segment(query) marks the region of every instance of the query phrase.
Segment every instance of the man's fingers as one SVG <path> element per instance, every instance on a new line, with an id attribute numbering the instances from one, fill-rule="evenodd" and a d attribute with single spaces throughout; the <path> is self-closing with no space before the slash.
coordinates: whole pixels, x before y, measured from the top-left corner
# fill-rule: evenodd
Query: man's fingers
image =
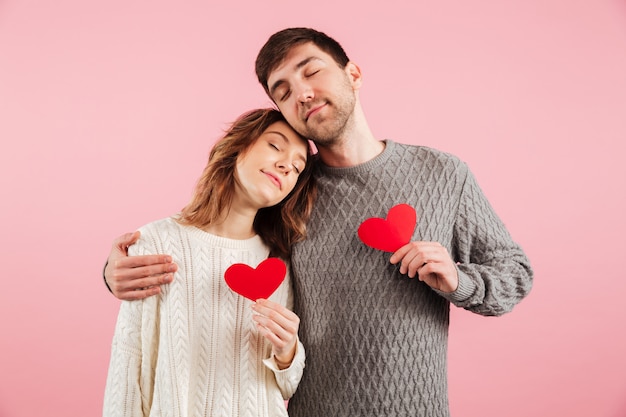
<path id="1" fill-rule="evenodd" d="M 135 279 L 131 281 L 127 281 L 126 285 L 122 284 L 125 288 L 122 290 L 131 290 L 135 291 L 153 287 L 158 286 L 172 282 L 174 276 L 170 273 L 166 273 L 168 274 L 163 274 L 148 276 L 145 278 L 139 279 Z"/>
<path id="2" fill-rule="evenodd" d="M 165 273 L 167 274 L 162 274 L 147 276 L 143 278 L 123 279 L 114 279 L 110 285 L 113 292 L 118 295 L 121 295 L 129 291 L 140 291 L 154 287 L 158 287 L 161 285 L 171 283 L 173 280 L 173 273 Z"/>
<path id="3" fill-rule="evenodd" d="M 124 300 L 132 300 L 141 299 L 160 293 L 160 285 L 167 284 L 173 281 L 173 274 L 177 269 L 177 265 L 172 262 L 172 257 L 164 254 L 156 255 L 128 256 L 128 247 L 136 243 L 140 236 L 140 231 L 126 233 L 115 239 L 104 272 L 106 283 L 117 298 Z"/>
<path id="4" fill-rule="evenodd" d="M 161 266 L 162 269 L 157 269 L 152 273 L 147 275 L 152 275 L 156 273 L 169 272 L 175 272 L 171 268 L 176 265 L 172 263 L 172 259 L 170 255 L 142 255 L 140 256 L 130 256 L 119 259 L 115 261 L 115 268 L 140 268 L 146 266 Z"/>
<path id="5" fill-rule="evenodd" d="M 160 287 L 156 286 L 139 290 L 132 290 L 121 292 L 118 298 L 122 300 L 130 301 L 143 299 L 160 293 Z"/>
<path id="6" fill-rule="evenodd" d="M 171 257 L 168 255 L 144 255 L 146 256 L 126 257 L 113 261 L 113 265 L 107 265 L 106 278 L 108 284 L 115 296 L 121 299 L 130 299 L 145 298 L 143 294 L 135 294 L 127 295 L 126 292 L 139 290 L 172 282 L 174 273 L 177 269 L 177 265 L 171 262 Z"/>
<path id="7" fill-rule="evenodd" d="M 409 250 L 413 249 L 411 248 L 413 247 L 408 244 L 403 246 L 395 252 L 394 252 L 390 258 L 390 262 L 391 264 L 395 264 L 402 260 Z"/>
<path id="8" fill-rule="evenodd" d="M 163 281 L 163 276 L 170 276 L 165 278 L 167 282 L 171 282 L 171 276 L 177 270 L 177 265 L 173 263 L 169 264 L 160 264 L 131 268 L 124 268 L 116 267 L 111 277 L 113 282 L 117 282 L 121 284 L 129 282 L 136 288 L 141 288 L 154 285 L 153 280 Z M 147 284 L 147 286 L 145 280 L 150 280 Z M 160 282 L 156 284 L 164 283 Z"/>

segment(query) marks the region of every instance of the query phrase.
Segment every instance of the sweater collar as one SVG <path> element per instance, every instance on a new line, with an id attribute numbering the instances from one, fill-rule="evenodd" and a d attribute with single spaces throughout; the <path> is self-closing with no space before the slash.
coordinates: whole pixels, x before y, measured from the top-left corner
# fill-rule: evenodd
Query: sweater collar
<path id="1" fill-rule="evenodd" d="M 384 150 L 377 156 L 370 160 L 360 164 L 348 167 L 331 167 L 325 164 L 320 160 L 318 160 L 318 170 L 322 175 L 335 176 L 341 176 L 353 174 L 357 174 L 369 171 L 385 164 L 389 159 L 393 151 L 395 144 L 392 140 L 386 139 L 382 141 L 386 144 Z"/>

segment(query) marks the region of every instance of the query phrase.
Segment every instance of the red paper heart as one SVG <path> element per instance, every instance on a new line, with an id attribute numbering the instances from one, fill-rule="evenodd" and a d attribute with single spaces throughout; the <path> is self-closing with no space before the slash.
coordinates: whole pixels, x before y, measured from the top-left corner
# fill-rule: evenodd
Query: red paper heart
<path id="1" fill-rule="evenodd" d="M 269 298 L 280 285 L 284 279 L 286 274 L 286 266 L 284 262 L 278 258 L 267 258 L 258 265 L 256 269 L 248 265 L 241 263 L 233 264 L 225 271 L 224 278 L 228 286 L 235 292 L 255 302 L 258 298 Z"/>
<path id="2" fill-rule="evenodd" d="M 388 252 L 394 252 L 404 245 L 409 243 L 417 222 L 417 218 L 415 210 L 410 206 L 406 204 L 400 204 L 391 208 L 388 213 L 386 219 L 378 218 L 370 218 L 361 223 L 358 229 L 358 235 L 364 244 L 373 248 Z"/>

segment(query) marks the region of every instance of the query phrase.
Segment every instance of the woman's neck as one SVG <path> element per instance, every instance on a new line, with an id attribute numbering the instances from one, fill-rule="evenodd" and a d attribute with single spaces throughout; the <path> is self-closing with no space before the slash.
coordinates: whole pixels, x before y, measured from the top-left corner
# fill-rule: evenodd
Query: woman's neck
<path id="1" fill-rule="evenodd" d="M 222 237 L 239 240 L 248 239 L 256 235 L 253 226 L 256 211 L 253 216 L 248 210 L 241 211 L 231 208 L 222 221 L 204 227 L 203 230 L 209 233 Z"/>

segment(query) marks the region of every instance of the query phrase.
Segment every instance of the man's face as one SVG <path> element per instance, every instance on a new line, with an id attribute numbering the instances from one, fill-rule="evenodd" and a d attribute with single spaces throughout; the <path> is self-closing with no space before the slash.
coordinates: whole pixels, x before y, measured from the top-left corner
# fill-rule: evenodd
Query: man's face
<path id="1" fill-rule="evenodd" d="M 333 58 L 312 43 L 306 43 L 293 48 L 282 63 L 268 75 L 268 85 L 270 96 L 293 128 L 302 135 L 312 140 L 319 146 L 329 146 L 341 140 L 344 133 L 351 126 L 356 100 L 355 86 L 351 71 L 358 70 L 351 62 L 344 69 L 340 68 Z"/>

